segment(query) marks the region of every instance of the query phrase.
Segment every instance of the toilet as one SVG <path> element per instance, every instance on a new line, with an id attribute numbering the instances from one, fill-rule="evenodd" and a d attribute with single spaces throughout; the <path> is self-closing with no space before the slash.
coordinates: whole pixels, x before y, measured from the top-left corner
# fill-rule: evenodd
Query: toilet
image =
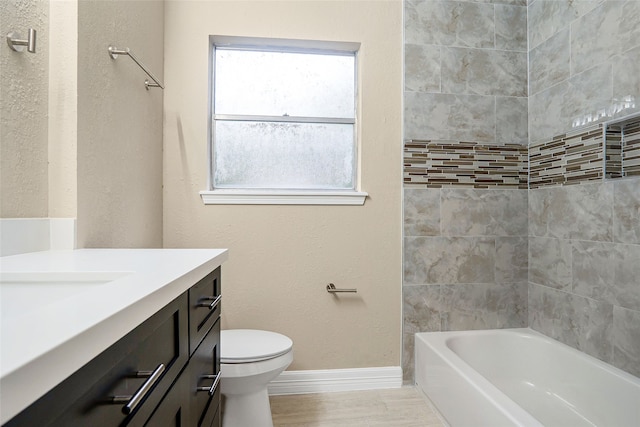
<path id="1" fill-rule="evenodd" d="M 234 329 L 236 330 L 221 330 L 220 352 L 221 392 L 224 398 L 222 421 L 222 427 L 273 427 L 267 388 L 269 382 L 274 379 L 289 366 L 293 359 L 292 340 L 282 334 L 262 330 Z"/>

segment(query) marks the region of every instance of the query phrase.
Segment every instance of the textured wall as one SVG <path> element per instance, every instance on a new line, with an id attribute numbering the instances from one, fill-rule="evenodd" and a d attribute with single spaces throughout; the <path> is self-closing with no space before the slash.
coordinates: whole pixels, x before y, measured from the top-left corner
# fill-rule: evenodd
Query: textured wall
<path id="1" fill-rule="evenodd" d="M 529 282 L 529 323 L 532 328 L 636 375 L 640 375 L 640 289 L 638 282 L 640 271 L 640 192 L 637 179 L 624 179 L 606 182 L 531 190 L 529 197 Z"/>
<path id="2" fill-rule="evenodd" d="M 0 4 L 0 32 L 3 44 L 0 49 L 0 217 L 48 217 L 48 183 L 47 159 L 49 51 L 48 47 L 49 19 L 49 1 L 13 0 L 2 0 Z M 18 32 L 25 40 L 29 27 L 37 30 L 37 45 L 35 54 L 28 53 L 26 49 L 21 54 L 10 50 L 6 43 L 5 36 L 10 31 Z"/>
<path id="3" fill-rule="evenodd" d="M 50 5 L 49 110 L 48 154 L 49 166 L 49 217 L 77 217 L 77 127 L 78 39 L 78 1 L 52 1 Z"/>
<path id="4" fill-rule="evenodd" d="M 401 55 L 402 1 L 353 1 L 171 1 L 166 3 L 165 72 L 167 89 L 165 93 L 165 172 L 164 235 L 166 247 L 226 247 L 230 249 L 230 258 L 223 268 L 223 328 L 257 328 L 277 331 L 292 337 L 294 344 L 293 370 L 399 366 L 401 347 L 401 151 L 398 145 L 401 140 L 402 60 Z M 204 205 L 198 192 L 207 189 L 207 132 L 209 49 L 208 38 L 211 34 L 360 42 L 359 63 L 359 106 L 358 131 L 361 154 L 360 176 L 362 190 L 371 194 L 363 206 L 298 206 Z M 330 281 L 341 287 L 358 288 L 357 295 L 332 296 L 324 289 Z"/>
<path id="5" fill-rule="evenodd" d="M 77 145 L 78 247 L 162 247 L 162 144 L 163 90 L 155 88 L 148 91 L 144 87 L 145 73 L 130 59 L 124 55 L 113 61 L 108 54 L 107 46 L 129 47 L 146 66 L 162 80 L 163 73 L 164 1 L 121 1 L 113 0 L 97 1 L 81 0 L 78 9 L 78 118 Z"/>
<path id="6" fill-rule="evenodd" d="M 529 63 L 530 92 L 529 97 L 529 129 L 531 142 L 538 142 L 569 131 L 575 122 L 582 124 L 589 120 L 605 120 L 640 110 L 640 75 L 636 66 L 640 61 L 640 2 L 633 0 L 554 1 L 534 0 L 528 7 Z"/>

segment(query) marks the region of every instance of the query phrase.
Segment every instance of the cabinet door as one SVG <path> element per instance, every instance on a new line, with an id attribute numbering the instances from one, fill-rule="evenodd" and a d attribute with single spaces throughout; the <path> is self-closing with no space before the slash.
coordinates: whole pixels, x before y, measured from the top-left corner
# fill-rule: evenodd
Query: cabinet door
<path id="1" fill-rule="evenodd" d="M 187 314 L 187 294 L 184 293 L 95 358 L 2 427 L 33 427 L 53 426 L 57 427 L 116 426 L 124 425 L 141 426 L 157 405 L 188 361 Z M 127 413 L 124 409 L 138 390 L 144 391 L 138 404 Z M 113 396 L 121 396 L 122 403 L 113 403 Z M 152 371 L 157 374 L 150 378 Z M 145 384 L 150 387 L 142 389 Z"/>
<path id="2" fill-rule="evenodd" d="M 189 344 L 190 354 L 193 354 L 195 350 L 202 341 L 207 333 L 211 328 L 220 316 L 221 308 L 221 268 L 217 268 L 189 289 Z"/>
<path id="3" fill-rule="evenodd" d="M 160 403 L 156 410 L 146 422 L 145 427 L 184 427 L 188 425 L 189 416 L 189 403 L 187 398 L 189 381 L 188 376 L 183 373 Z"/>
<path id="4" fill-rule="evenodd" d="M 191 426 L 204 427 L 210 426 L 220 403 L 220 373 L 219 354 L 220 332 L 220 321 L 218 320 L 211 329 L 193 355 L 190 360 L 188 368 L 188 372 L 190 377 L 190 383 L 189 398 L 191 406 Z"/>

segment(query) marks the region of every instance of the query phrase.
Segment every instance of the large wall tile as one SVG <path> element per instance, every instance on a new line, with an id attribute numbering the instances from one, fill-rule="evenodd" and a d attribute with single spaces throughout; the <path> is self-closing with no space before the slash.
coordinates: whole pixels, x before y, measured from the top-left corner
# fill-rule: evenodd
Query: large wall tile
<path id="1" fill-rule="evenodd" d="M 487 237 L 457 237 L 453 238 L 441 237 L 405 237 L 404 278 L 404 284 L 422 284 L 491 283 L 495 281 L 495 239 Z"/>
<path id="2" fill-rule="evenodd" d="M 403 379 L 403 383 L 409 385 L 414 385 L 415 383 L 414 379 L 415 365 L 415 335 L 412 333 L 403 333 L 403 342 L 402 361 Z"/>
<path id="3" fill-rule="evenodd" d="M 604 361 L 610 363 L 612 358 L 612 338 L 611 334 L 613 318 L 613 306 L 607 303 L 602 302 L 550 288 L 530 283 L 528 304 L 529 322 L 530 327 L 544 334 Z"/>
<path id="4" fill-rule="evenodd" d="M 580 241 L 573 241 L 572 264 L 572 286 L 573 292 L 586 297 L 599 300 L 605 300 L 612 303 L 616 300 L 615 289 L 615 268 L 617 252 L 615 244 L 611 243 Z"/>
<path id="5" fill-rule="evenodd" d="M 501 144 L 515 144 L 528 145 L 528 99 L 525 97 L 496 97 L 496 141 Z"/>
<path id="6" fill-rule="evenodd" d="M 584 15 L 602 3 L 605 0 L 583 0 L 577 1 L 555 0 L 535 0 L 529 4 L 528 13 L 528 25 L 529 43 L 530 49 L 534 48 L 547 39 L 566 27 L 570 23 L 577 18 Z"/>
<path id="7" fill-rule="evenodd" d="M 416 285 L 414 286 L 403 286 L 403 333 L 410 333 L 440 331 L 441 327 L 440 314 L 442 309 L 441 298 L 441 285 Z"/>
<path id="8" fill-rule="evenodd" d="M 495 98 L 491 96 L 438 94 L 410 92 L 405 92 L 405 139 L 432 139 L 469 141 L 495 143 Z"/>
<path id="9" fill-rule="evenodd" d="M 528 281 L 528 238 L 524 236 L 522 237 L 496 237 L 496 263 L 495 278 L 497 283 L 510 283 Z"/>
<path id="10" fill-rule="evenodd" d="M 605 63 L 600 65 L 590 68 L 578 74 L 573 75 L 568 81 L 569 85 L 567 92 L 563 99 L 563 116 L 567 118 L 571 124 L 576 119 L 590 113 L 594 114 L 603 109 L 607 109 L 612 103 L 613 91 L 612 64 Z"/>
<path id="11" fill-rule="evenodd" d="M 529 237 L 529 255 L 528 259 L 529 271 L 529 281 L 541 285 L 564 290 L 570 290 L 572 280 L 571 276 L 572 272 L 572 247 L 569 241 L 551 238 L 545 238 Z"/>
<path id="12" fill-rule="evenodd" d="M 513 96 L 520 97 L 527 96 L 527 56 L 525 52 L 514 52 L 484 49 L 474 49 L 449 47 L 442 50 L 442 89 L 443 93 L 490 95 Z"/>
<path id="13" fill-rule="evenodd" d="M 640 2 L 633 0 L 628 1 L 606 1 L 571 25 L 571 59 L 572 75 L 587 70 L 595 64 L 601 63 L 616 55 L 638 46 L 640 38 Z"/>
<path id="14" fill-rule="evenodd" d="M 441 75 L 440 65 L 441 61 L 440 54 L 441 47 L 431 45 L 405 44 L 405 80 L 405 91 L 433 92 L 440 92 L 440 73 Z"/>
<path id="15" fill-rule="evenodd" d="M 527 193 L 519 190 L 487 190 L 465 189 L 443 189 L 441 197 L 441 226 L 443 235 L 454 236 L 487 236 L 491 235 L 508 236 L 527 236 Z"/>
<path id="16" fill-rule="evenodd" d="M 528 319 L 527 308 L 527 284 L 524 282 L 515 284 L 478 284 L 446 285 L 442 286 L 443 321 L 443 330 L 468 330 L 525 327 Z"/>
<path id="17" fill-rule="evenodd" d="M 469 47 L 494 48 L 494 7 L 490 4 L 448 1 L 418 0 L 405 0 L 405 42 L 411 43 Z"/>
<path id="18" fill-rule="evenodd" d="M 440 235 L 440 189 L 404 189 L 404 236 L 433 236 Z"/>
<path id="19" fill-rule="evenodd" d="M 548 39 L 529 52 L 529 83 L 530 93 L 534 94 L 570 78 L 570 33 L 568 27 Z"/>
<path id="20" fill-rule="evenodd" d="M 516 6 L 507 4 L 503 5 L 499 4 L 495 6 L 495 49 L 520 51 L 527 52 L 527 8 L 522 6 Z"/>
<path id="21" fill-rule="evenodd" d="M 529 207 L 529 212 L 532 223 L 531 232 L 537 236 L 541 235 L 558 238 L 603 241 L 613 241 L 613 183 L 595 183 L 569 186 L 555 187 L 532 191 L 531 203 Z"/>
<path id="22" fill-rule="evenodd" d="M 541 188 L 537 189 L 532 189 L 528 191 L 528 227 L 529 235 L 534 236 L 543 237 L 549 235 L 548 228 L 549 228 L 548 215 L 550 193 L 555 190 L 551 188 Z"/>
<path id="23" fill-rule="evenodd" d="M 530 143 L 533 143 L 551 139 L 555 136 L 564 133 L 571 125 L 571 120 L 563 115 L 563 109 L 564 99 L 567 93 L 569 86 L 568 81 L 563 81 L 557 85 L 529 96 L 529 133 Z"/>
<path id="24" fill-rule="evenodd" d="M 613 357 L 612 364 L 636 376 L 640 376 L 640 311 L 627 310 L 619 307 L 614 307 L 613 316 Z"/>
<path id="25" fill-rule="evenodd" d="M 619 306 L 640 311 L 640 245 L 630 245 L 616 244 L 615 249 L 612 254 L 612 261 L 615 267 L 614 278 L 615 287 L 608 287 L 607 300 Z"/>
<path id="26" fill-rule="evenodd" d="M 640 111 L 640 74 L 637 69 L 637 65 L 640 64 L 640 40 L 639 47 L 633 48 L 614 58 L 611 59 L 615 65 L 613 68 L 613 93 L 614 101 L 617 100 L 623 101 L 626 97 L 631 97 L 635 102 L 637 108 L 623 111 L 626 114 L 636 111 Z"/>
<path id="27" fill-rule="evenodd" d="M 614 218 L 614 240 L 617 242 L 640 244 L 640 180 L 635 178 L 616 181 L 614 184 L 614 206 L 613 210 Z"/>

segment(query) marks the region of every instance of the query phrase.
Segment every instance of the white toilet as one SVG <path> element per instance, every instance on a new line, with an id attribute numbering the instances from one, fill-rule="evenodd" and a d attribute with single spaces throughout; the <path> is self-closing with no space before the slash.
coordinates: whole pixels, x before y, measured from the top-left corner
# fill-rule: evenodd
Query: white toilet
<path id="1" fill-rule="evenodd" d="M 267 388 L 268 383 L 275 378 L 288 367 L 293 360 L 292 340 L 284 335 L 274 332 L 258 330 L 236 329 L 236 330 L 221 330 L 220 354 L 221 370 L 221 392 L 224 397 L 222 420 L 222 427 L 273 427 Z"/>

